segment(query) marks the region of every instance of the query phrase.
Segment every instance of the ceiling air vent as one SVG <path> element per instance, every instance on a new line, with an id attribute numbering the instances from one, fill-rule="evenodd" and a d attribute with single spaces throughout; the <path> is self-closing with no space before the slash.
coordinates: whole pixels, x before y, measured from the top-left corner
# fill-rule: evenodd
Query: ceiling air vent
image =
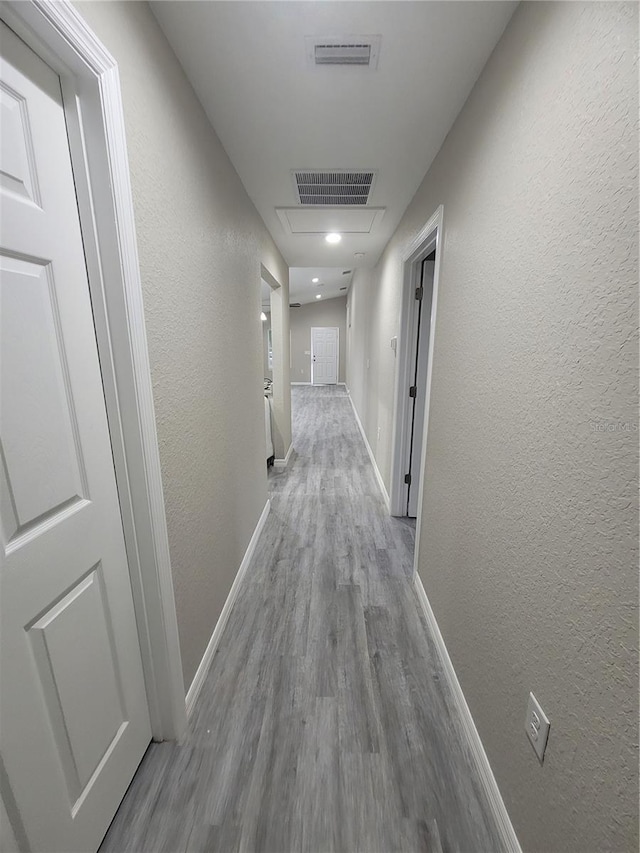
<path id="1" fill-rule="evenodd" d="M 317 206 L 366 205 L 374 182 L 375 172 L 371 171 L 360 172 L 335 170 L 331 171 L 305 171 L 294 171 L 294 178 L 298 197 L 300 204 Z"/>
<path id="2" fill-rule="evenodd" d="M 380 35 L 350 35 L 341 37 L 323 37 L 309 36 L 305 38 L 308 63 L 313 66 L 341 65 L 354 66 L 363 66 L 372 70 L 377 67 L 380 43 Z"/>
<path id="3" fill-rule="evenodd" d="M 369 65 L 371 57 L 371 45 L 364 43 L 352 43 L 348 44 L 315 44 L 315 65 Z"/>

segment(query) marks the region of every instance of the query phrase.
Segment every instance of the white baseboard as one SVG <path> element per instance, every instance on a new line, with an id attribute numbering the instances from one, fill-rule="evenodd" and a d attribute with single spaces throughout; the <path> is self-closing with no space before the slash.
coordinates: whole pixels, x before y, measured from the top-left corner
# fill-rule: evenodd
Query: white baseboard
<path id="1" fill-rule="evenodd" d="M 444 673 L 449 683 L 454 701 L 457 707 L 470 750 L 480 778 L 481 783 L 493 814 L 496 826 L 502 838 L 504 849 L 512 853 L 523 853 L 507 811 L 481 740 L 448 652 L 434 613 L 419 575 L 416 573 L 414 577 L 414 586 L 430 632 L 438 650 L 443 666 Z"/>
<path id="2" fill-rule="evenodd" d="M 293 450 L 293 446 L 291 443 L 284 459 L 275 458 L 273 464 L 275 468 L 286 468 L 290 460 Z"/>
<path id="3" fill-rule="evenodd" d="M 390 511 L 390 499 L 380 472 L 374 455 L 369 443 L 364 429 L 348 389 L 346 389 L 352 406 L 356 421 L 363 439 L 373 467 L 375 476 L 381 491 L 387 510 Z"/>
<path id="4" fill-rule="evenodd" d="M 314 383 L 308 382 L 295 382 L 291 381 L 289 385 L 297 385 L 302 386 L 307 385 L 311 385 Z M 344 386 L 347 384 L 344 382 L 336 382 L 338 383 L 333 383 L 339 386 Z"/>
<path id="5" fill-rule="evenodd" d="M 238 594 L 240 586 L 249 566 L 252 557 L 255 551 L 259 537 L 266 522 L 270 508 L 270 500 L 267 500 L 247 548 L 211 637 L 186 696 L 185 702 L 187 718 L 189 718 L 193 710 L 195 703 L 204 683 L 214 655 Z"/>

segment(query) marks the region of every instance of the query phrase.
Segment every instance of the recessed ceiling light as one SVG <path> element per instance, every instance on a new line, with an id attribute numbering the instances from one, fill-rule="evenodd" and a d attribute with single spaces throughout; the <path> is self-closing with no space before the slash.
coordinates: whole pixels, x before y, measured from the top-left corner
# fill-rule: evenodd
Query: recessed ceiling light
<path id="1" fill-rule="evenodd" d="M 342 238 L 341 234 L 335 233 L 330 233 L 326 235 L 325 239 L 328 243 L 332 244 L 336 244 L 340 242 Z"/>
<path id="2" fill-rule="evenodd" d="M 267 321 L 267 317 L 265 313 L 263 311 L 260 316 L 260 318 L 262 322 L 266 322 Z"/>
<path id="3" fill-rule="evenodd" d="M 316 299 L 321 299 L 321 294 L 316 294 L 316 298 L 315 296 Z"/>
<path id="4" fill-rule="evenodd" d="M 312 283 L 317 283 L 319 282 L 319 278 L 318 277 L 314 277 L 313 279 L 312 277 Z"/>

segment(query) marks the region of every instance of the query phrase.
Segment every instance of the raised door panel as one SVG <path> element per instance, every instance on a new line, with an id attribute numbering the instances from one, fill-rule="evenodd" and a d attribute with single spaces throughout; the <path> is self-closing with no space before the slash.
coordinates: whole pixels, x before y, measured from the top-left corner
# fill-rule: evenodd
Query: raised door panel
<path id="1" fill-rule="evenodd" d="M 333 329 L 327 329 L 327 338 L 325 348 L 325 352 L 327 364 L 326 381 L 331 384 L 337 383 L 337 330 Z"/>
<path id="2" fill-rule="evenodd" d="M 102 567 L 99 563 L 67 593 L 31 625 L 27 627 L 42 693 L 47 709 L 48 723 L 53 733 L 64 772 L 73 813 L 96 772 L 119 738 L 127 721 L 119 669 L 111 631 L 102 576 Z M 76 642 L 81 635 L 82 643 Z"/>
<path id="3" fill-rule="evenodd" d="M 26 102 L 23 98 L 3 81 L 0 85 L 0 125 L 2 129 L 0 136 L 0 187 L 3 193 L 40 205 L 40 200 L 36 174 L 34 152 Z"/>
<path id="4" fill-rule="evenodd" d="M 0 412 L 0 429 L 7 490 L 10 500 L 5 518 L 4 543 L 8 547 L 28 528 L 73 502 L 88 497 L 73 411 L 64 352 L 58 321 L 52 266 L 0 255 L 0 380 L 3 394 Z"/>

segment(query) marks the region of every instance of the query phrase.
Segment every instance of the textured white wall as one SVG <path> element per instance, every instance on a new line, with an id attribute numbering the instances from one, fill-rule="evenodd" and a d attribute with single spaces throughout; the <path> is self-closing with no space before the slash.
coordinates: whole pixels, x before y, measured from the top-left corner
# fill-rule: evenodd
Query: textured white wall
<path id="1" fill-rule="evenodd" d="M 261 262 L 281 285 L 288 305 L 288 269 L 259 217 L 146 3 L 80 2 L 76 6 L 118 62 L 122 88 L 158 432 L 185 685 L 189 685 L 201 659 L 267 497 L 264 446 L 260 304 Z"/>
<path id="2" fill-rule="evenodd" d="M 352 320 L 349 383 L 387 485 L 390 466 L 390 421 L 395 365 L 388 339 L 398 331 L 402 251 L 442 202 L 445 233 L 435 347 L 419 570 L 517 832 L 526 851 L 636 851 L 638 847 L 638 521 L 637 508 L 638 432 L 596 430 L 596 424 L 637 424 L 638 148 L 637 5 L 614 3 L 524 3 L 519 7 L 373 274 L 358 274 L 350 295 Z M 535 693 L 553 722 L 547 756 L 541 768 L 523 732 L 528 690 Z"/>
<path id="3" fill-rule="evenodd" d="M 348 331 L 348 361 L 346 369 L 347 384 L 388 491 L 390 480 L 392 427 L 393 419 L 393 400 L 395 380 L 395 356 L 390 346 L 391 338 L 398 335 L 398 322 L 400 306 L 400 291 L 392 277 L 388 286 L 381 286 L 380 263 L 375 270 L 357 269 L 354 274 L 348 296 L 351 327 Z"/>
<path id="4" fill-rule="evenodd" d="M 346 370 L 346 297 L 339 297 L 316 302 L 303 304 L 300 308 L 291 309 L 290 319 L 291 337 L 291 382 L 311 382 L 311 356 L 304 353 L 309 353 L 311 349 L 311 327 L 339 327 L 339 351 L 338 382 L 345 382 Z"/>
<path id="5" fill-rule="evenodd" d="M 370 293 L 375 291 L 372 284 L 372 271 L 367 269 L 356 269 L 347 296 L 347 310 L 348 314 L 347 341 L 346 385 L 361 418 L 365 415 L 368 396 L 368 372 L 366 364 L 367 356 L 370 349 L 368 334 L 369 315 L 371 306 Z M 371 444 L 371 436 L 368 431 L 369 444 Z"/>

